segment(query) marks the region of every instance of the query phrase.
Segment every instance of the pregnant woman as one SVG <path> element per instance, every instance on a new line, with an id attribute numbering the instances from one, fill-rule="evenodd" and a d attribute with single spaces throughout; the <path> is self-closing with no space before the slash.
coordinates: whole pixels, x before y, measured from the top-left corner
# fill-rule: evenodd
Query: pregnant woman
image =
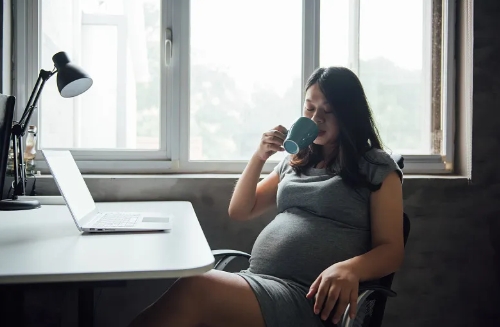
<path id="1" fill-rule="evenodd" d="M 264 134 L 258 148 L 245 169 L 235 188 L 229 207 L 230 218 L 243 221 L 254 218 L 273 208 L 279 213 L 259 235 L 252 250 L 249 269 L 236 273 L 211 271 L 203 275 L 180 279 L 158 300 L 144 311 L 132 322 L 132 326 L 193 327 L 197 326 L 220 327 L 232 326 L 245 327 L 322 327 L 338 322 L 349 303 L 351 317 L 355 314 L 359 282 L 380 278 L 396 271 L 401 264 L 404 256 L 403 235 L 402 172 L 382 147 L 362 85 L 355 74 L 342 66 L 317 69 L 307 81 L 303 115 L 315 121 L 320 131 L 313 144 L 294 155 L 286 156 L 264 180 L 258 181 L 264 164 L 275 153 L 283 150 L 285 127 L 278 126 Z"/>

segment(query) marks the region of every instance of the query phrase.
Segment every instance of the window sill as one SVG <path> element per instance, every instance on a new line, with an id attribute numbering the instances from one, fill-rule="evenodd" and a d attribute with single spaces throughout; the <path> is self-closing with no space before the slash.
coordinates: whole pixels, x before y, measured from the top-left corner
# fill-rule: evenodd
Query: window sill
<path id="1" fill-rule="evenodd" d="M 216 173 L 211 174 L 209 173 L 202 173 L 198 174 L 190 173 L 167 173 L 165 174 L 82 174 L 85 179 L 100 179 L 104 180 L 125 179 L 146 179 L 144 180 L 168 179 L 238 179 L 242 174 L 226 173 L 228 174 Z M 448 174 L 435 175 L 425 174 L 404 174 L 404 180 L 451 180 L 468 182 L 467 176 Z M 48 174 L 36 175 L 36 179 L 43 179 L 47 178 L 51 179 L 52 175 Z M 263 178 L 268 174 L 261 174 L 261 178 Z"/>
<path id="2" fill-rule="evenodd" d="M 96 202 L 131 201 L 149 201 L 172 200 L 205 201 L 209 203 L 216 201 L 228 201 L 233 191 L 235 183 L 241 174 L 140 174 L 83 174 L 84 179 L 91 194 Z M 425 191 L 431 189 L 462 189 L 471 184 L 466 177 L 454 175 L 405 175 L 404 188 L 411 194 L 414 190 Z M 60 196 L 56 183 L 51 175 L 45 174 L 37 176 L 36 183 L 37 199 L 46 204 L 54 202 L 53 196 Z M 27 195 L 31 192 L 33 184 L 31 179 L 27 186 Z M 10 185 L 10 181 L 6 181 L 6 185 Z"/>

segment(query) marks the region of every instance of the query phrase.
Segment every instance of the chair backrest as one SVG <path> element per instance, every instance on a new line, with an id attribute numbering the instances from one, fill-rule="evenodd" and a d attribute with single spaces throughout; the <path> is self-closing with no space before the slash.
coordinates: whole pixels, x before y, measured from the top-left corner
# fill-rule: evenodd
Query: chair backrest
<path id="1" fill-rule="evenodd" d="M 377 293 L 373 294 L 376 299 L 373 305 L 373 309 L 371 313 L 371 317 L 369 321 L 369 327 L 381 327 L 384 315 L 387 298 L 385 295 L 381 295 Z M 403 224 L 404 242 L 405 246 L 409 236 L 410 230 L 410 222 L 409 218 L 405 212 L 403 215 Z M 393 280 L 395 273 L 393 273 L 384 277 L 379 280 L 380 285 L 386 288 L 390 289 L 392 285 Z"/>
<path id="2" fill-rule="evenodd" d="M 15 105 L 15 97 L 6 95 L 0 94 L 0 200 L 3 199 L 3 193 L 6 174 L 9 149 L 10 148 L 11 132 L 13 121 Z"/>
<path id="3" fill-rule="evenodd" d="M 402 169 L 404 168 L 404 157 L 402 155 L 398 154 L 392 154 L 391 157 L 397 164 L 401 170 Z"/>

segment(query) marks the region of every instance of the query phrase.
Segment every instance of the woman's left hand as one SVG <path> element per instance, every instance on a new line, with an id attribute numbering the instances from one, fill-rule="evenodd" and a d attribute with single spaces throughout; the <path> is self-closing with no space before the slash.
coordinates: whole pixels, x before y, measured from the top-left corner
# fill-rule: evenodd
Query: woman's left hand
<path id="1" fill-rule="evenodd" d="M 357 303 L 359 284 L 359 279 L 348 265 L 341 263 L 337 263 L 324 270 L 312 284 L 306 297 L 310 299 L 316 295 L 314 310 L 315 314 L 321 313 L 321 319 L 325 320 L 329 317 L 332 310 L 337 303 L 337 306 L 332 319 L 333 323 L 337 324 L 348 305 L 350 303 L 349 314 L 352 320 L 355 316 Z"/>

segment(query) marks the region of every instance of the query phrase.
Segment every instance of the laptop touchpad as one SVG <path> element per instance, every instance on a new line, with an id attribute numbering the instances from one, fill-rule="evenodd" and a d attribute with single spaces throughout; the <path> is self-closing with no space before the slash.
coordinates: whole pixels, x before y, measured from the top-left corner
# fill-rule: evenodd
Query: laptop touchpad
<path id="1" fill-rule="evenodd" d="M 142 220 L 142 222 L 148 223 L 168 223 L 170 219 L 169 217 L 144 217 Z"/>

